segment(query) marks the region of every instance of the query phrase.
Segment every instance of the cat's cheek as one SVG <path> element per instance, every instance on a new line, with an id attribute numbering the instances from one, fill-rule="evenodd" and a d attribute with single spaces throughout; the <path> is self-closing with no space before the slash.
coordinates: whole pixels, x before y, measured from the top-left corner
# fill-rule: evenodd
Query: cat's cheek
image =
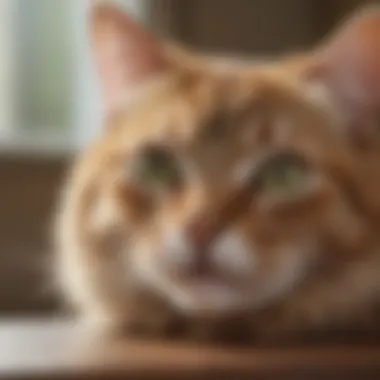
<path id="1" fill-rule="evenodd" d="M 314 241 L 308 239 L 305 241 L 293 242 L 279 244 L 271 249 L 261 251 L 260 257 L 258 259 L 259 267 L 254 280 L 255 286 L 252 291 L 252 304 L 255 308 L 259 309 L 276 302 L 294 291 L 308 275 L 310 271 L 316 264 L 318 260 L 318 249 Z"/>
<path id="2" fill-rule="evenodd" d="M 258 253 L 257 246 L 251 243 L 240 233 L 233 231 L 229 231 L 219 237 L 211 248 L 212 260 L 216 268 L 223 272 L 226 272 L 232 275 L 238 279 L 244 280 L 253 276 L 258 269 Z"/>
<path id="3" fill-rule="evenodd" d="M 143 287 L 152 288 L 155 290 L 155 284 L 159 278 L 156 254 L 156 248 L 154 243 L 153 245 L 147 237 L 136 238 L 129 248 L 128 252 L 124 252 L 129 270 L 137 283 Z"/>
<path id="4" fill-rule="evenodd" d="M 163 238 L 159 245 L 156 259 L 159 261 L 159 265 L 165 270 L 172 271 L 180 271 L 189 267 L 194 263 L 194 249 L 186 237 L 181 228 L 169 228 L 166 233 L 163 233 Z"/>
<path id="5" fill-rule="evenodd" d="M 150 286 L 167 288 L 171 282 L 172 273 L 178 273 L 192 264 L 193 258 L 192 248 L 177 230 L 177 228 L 165 233 L 160 234 L 164 237 L 155 239 L 151 236 L 142 236 L 134 240 L 129 253 L 129 264 L 133 272 L 138 280 Z"/>

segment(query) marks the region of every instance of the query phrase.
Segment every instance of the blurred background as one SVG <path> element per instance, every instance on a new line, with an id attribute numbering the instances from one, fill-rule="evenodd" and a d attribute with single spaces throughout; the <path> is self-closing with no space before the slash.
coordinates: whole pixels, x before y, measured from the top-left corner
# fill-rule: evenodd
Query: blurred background
<path id="1" fill-rule="evenodd" d="M 75 152 L 91 140 L 98 129 L 98 108 L 99 100 L 87 45 L 85 23 L 88 0 L 0 0 L 0 314 L 9 316 L 54 313 L 58 307 L 57 301 L 50 289 L 48 269 L 51 255 L 49 236 L 54 205 L 66 168 Z M 251 56 L 273 56 L 310 47 L 357 7 L 367 2 L 357 0 L 118 0 L 120 4 L 153 31 L 204 51 L 225 54 Z"/>

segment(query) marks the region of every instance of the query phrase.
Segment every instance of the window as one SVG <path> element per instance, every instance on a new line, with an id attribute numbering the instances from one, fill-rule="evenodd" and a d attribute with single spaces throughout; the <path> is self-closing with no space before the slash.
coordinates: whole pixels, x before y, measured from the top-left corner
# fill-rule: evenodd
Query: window
<path id="1" fill-rule="evenodd" d="M 79 0 L 1 0 L 0 8 L 0 144 L 11 149 L 26 147 L 40 149 L 72 148 L 88 140 L 97 129 L 98 116 L 96 112 L 99 99 L 95 80 L 92 70 L 86 34 L 86 15 L 89 1 Z M 144 20 L 147 10 L 148 0 L 119 0 L 118 2 L 139 19 Z"/>

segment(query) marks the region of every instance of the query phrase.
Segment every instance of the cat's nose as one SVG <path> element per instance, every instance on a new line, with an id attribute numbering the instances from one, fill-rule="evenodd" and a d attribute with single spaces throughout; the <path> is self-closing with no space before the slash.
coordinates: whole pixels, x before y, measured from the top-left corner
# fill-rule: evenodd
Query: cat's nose
<path id="1" fill-rule="evenodd" d="M 210 248 L 217 235 L 214 223 L 209 219 L 205 217 L 198 217 L 188 224 L 186 231 L 186 236 L 188 241 L 192 247 L 192 254 L 193 258 L 192 263 L 188 269 L 192 275 L 202 275 L 209 274 L 212 269 L 212 264 L 210 260 Z"/>
<path id="2" fill-rule="evenodd" d="M 251 197 L 251 186 L 250 185 L 236 191 L 230 193 L 225 200 L 215 207 L 211 207 L 208 211 L 199 215 L 190 222 L 187 228 L 187 237 L 197 250 L 206 250 L 211 245 L 220 233 L 249 208 L 249 204 Z"/>
<path id="3" fill-rule="evenodd" d="M 217 228 L 216 224 L 209 218 L 205 216 L 199 216 L 188 224 L 186 231 L 186 234 L 188 239 L 197 251 L 198 250 L 205 251 L 212 243 L 216 237 L 217 233 Z"/>

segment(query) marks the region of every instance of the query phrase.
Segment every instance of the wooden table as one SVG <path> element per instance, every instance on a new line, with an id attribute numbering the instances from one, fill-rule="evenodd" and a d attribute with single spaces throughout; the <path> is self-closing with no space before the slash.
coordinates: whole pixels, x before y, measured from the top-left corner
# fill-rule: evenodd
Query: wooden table
<path id="1" fill-rule="evenodd" d="M 106 343 L 87 340 L 70 324 L 59 321 L 15 321 L 11 322 L 3 321 L 0 325 L 0 380 L 9 379 L 96 379 L 100 378 L 121 379 L 208 379 L 266 379 L 270 380 L 281 379 L 298 380 L 321 379 L 325 380 L 380 379 L 380 347 L 368 346 L 297 349 L 258 349 L 194 346 L 183 344 L 110 341 Z"/>

